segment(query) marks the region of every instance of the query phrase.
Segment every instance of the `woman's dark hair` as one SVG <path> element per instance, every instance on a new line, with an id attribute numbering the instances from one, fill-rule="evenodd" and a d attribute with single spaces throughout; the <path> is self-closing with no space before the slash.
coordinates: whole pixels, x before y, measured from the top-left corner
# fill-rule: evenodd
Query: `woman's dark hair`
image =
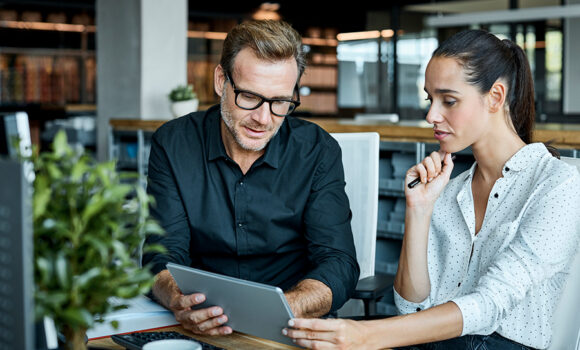
<path id="1" fill-rule="evenodd" d="M 481 93 L 487 93 L 498 79 L 503 79 L 507 85 L 507 94 L 506 101 L 509 107 L 509 114 L 516 131 L 520 138 L 527 144 L 531 143 L 535 119 L 534 88 L 531 72 L 527 58 L 523 50 L 513 42 L 507 39 L 501 40 L 491 33 L 481 30 L 466 30 L 456 34 L 441 44 L 433 53 L 433 57 L 443 57 L 454 58 L 462 65 L 467 78 L 467 82 L 478 88 Z"/>

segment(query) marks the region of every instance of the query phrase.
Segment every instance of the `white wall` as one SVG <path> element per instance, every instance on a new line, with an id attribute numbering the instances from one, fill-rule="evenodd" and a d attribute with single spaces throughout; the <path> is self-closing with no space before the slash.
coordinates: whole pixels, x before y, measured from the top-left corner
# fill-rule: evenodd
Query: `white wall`
<path id="1" fill-rule="evenodd" d="M 108 144 L 109 120 L 113 118 L 132 119 L 167 119 L 171 117 L 167 95 L 172 88 L 179 84 L 185 84 L 187 80 L 187 0 L 96 0 L 97 43 L 97 154 L 100 161 L 108 158 Z"/>
<path id="2" fill-rule="evenodd" d="M 580 84 L 580 66 L 578 63 L 578 57 L 580 57 L 580 18 L 569 18 L 564 20 L 564 50 L 563 65 L 564 69 L 563 76 L 563 112 L 580 114 L 580 94 L 578 87 Z M 580 4 L 580 0 L 567 0 L 566 4 Z"/>
<path id="3" fill-rule="evenodd" d="M 167 96 L 171 89 L 179 85 L 187 84 L 187 0 L 141 0 L 141 22 L 147 24 L 142 26 L 141 49 L 141 108 L 140 119 L 167 119 L 171 117 L 170 108 L 170 103 Z"/>

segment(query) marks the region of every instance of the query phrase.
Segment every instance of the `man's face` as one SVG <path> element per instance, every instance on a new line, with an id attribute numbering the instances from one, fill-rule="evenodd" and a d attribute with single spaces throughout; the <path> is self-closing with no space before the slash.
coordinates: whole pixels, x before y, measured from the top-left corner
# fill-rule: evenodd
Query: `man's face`
<path id="1" fill-rule="evenodd" d="M 219 65 L 216 69 L 216 92 L 220 95 L 222 119 L 228 132 L 221 135 L 226 147 L 233 147 L 240 151 L 246 151 L 261 152 L 279 129 L 285 118 L 271 114 L 270 105 L 267 101 L 255 110 L 240 109 L 235 102 L 235 94 L 231 82 L 225 78 L 225 73 Z M 234 81 L 237 89 L 248 91 L 269 98 L 295 99 L 294 91 L 297 81 L 298 72 L 296 62 L 293 58 L 288 60 L 272 62 L 258 59 L 250 49 L 246 48 L 239 52 L 235 59 L 233 72 L 228 72 Z"/>

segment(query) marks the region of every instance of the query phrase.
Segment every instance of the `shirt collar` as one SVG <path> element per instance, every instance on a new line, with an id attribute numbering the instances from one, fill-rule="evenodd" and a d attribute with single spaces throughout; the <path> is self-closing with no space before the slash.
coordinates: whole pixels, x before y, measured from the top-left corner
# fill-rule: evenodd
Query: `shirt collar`
<path id="1" fill-rule="evenodd" d="M 505 164 L 502 170 L 502 173 L 505 177 L 506 173 L 513 172 L 521 171 L 522 169 L 531 168 L 536 163 L 538 158 L 537 155 L 540 154 L 545 154 L 549 153 L 549 152 L 543 143 L 533 143 L 526 145 L 516 152 Z M 465 176 L 464 180 L 466 181 L 473 177 L 477 162 L 474 162 L 469 171 Z"/>
<path id="2" fill-rule="evenodd" d="M 533 143 L 527 145 L 523 147 L 510 158 L 505 164 L 503 170 L 505 176 L 505 171 L 519 171 L 528 168 L 532 168 L 538 160 L 538 155 L 542 154 L 543 155 L 548 153 L 548 151 L 543 143 Z"/>
<path id="3" fill-rule="evenodd" d="M 208 109 L 205 116 L 208 120 L 206 130 L 208 149 L 207 158 L 209 162 L 218 158 L 231 159 L 227 154 L 221 138 L 221 129 L 220 125 L 221 121 L 221 109 L 219 104 Z M 278 168 L 281 154 L 280 139 L 281 139 L 280 134 L 286 126 L 287 120 L 285 119 L 282 124 L 279 131 L 270 141 L 266 147 L 265 152 L 255 163 L 253 166 L 258 166 L 265 163 L 274 168 Z"/>
<path id="4" fill-rule="evenodd" d="M 223 158 L 227 159 L 228 157 L 226 153 L 225 148 L 221 139 L 220 123 L 221 117 L 220 106 L 219 104 L 214 106 L 207 110 L 205 117 L 207 120 L 205 137 L 207 137 L 207 147 L 208 151 L 207 156 L 208 162 L 219 158 Z"/>

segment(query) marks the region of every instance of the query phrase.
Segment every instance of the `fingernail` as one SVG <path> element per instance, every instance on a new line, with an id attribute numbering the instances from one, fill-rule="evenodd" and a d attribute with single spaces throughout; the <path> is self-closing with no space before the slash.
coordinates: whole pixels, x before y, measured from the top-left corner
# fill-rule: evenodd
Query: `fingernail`
<path id="1" fill-rule="evenodd" d="M 221 314 L 220 310 L 218 309 L 213 309 L 212 311 L 212 315 L 215 316 L 217 316 Z"/>
<path id="2" fill-rule="evenodd" d="M 231 334 L 232 332 L 232 330 L 230 329 L 226 329 L 224 333 L 227 334 Z"/>
<path id="3" fill-rule="evenodd" d="M 285 327 L 282 331 L 283 336 L 284 335 L 287 335 L 288 333 L 288 332 L 286 328 Z"/>
<path id="4" fill-rule="evenodd" d="M 293 327 L 294 325 L 294 320 L 289 320 L 288 323 L 289 326 Z"/>
<path id="5" fill-rule="evenodd" d="M 195 301 L 198 302 L 199 302 L 203 301 L 203 297 L 200 295 L 196 295 L 195 297 Z"/>
<path id="6" fill-rule="evenodd" d="M 225 323 L 226 321 L 226 317 L 220 317 L 219 319 L 218 317 L 218 322 L 221 323 Z"/>

